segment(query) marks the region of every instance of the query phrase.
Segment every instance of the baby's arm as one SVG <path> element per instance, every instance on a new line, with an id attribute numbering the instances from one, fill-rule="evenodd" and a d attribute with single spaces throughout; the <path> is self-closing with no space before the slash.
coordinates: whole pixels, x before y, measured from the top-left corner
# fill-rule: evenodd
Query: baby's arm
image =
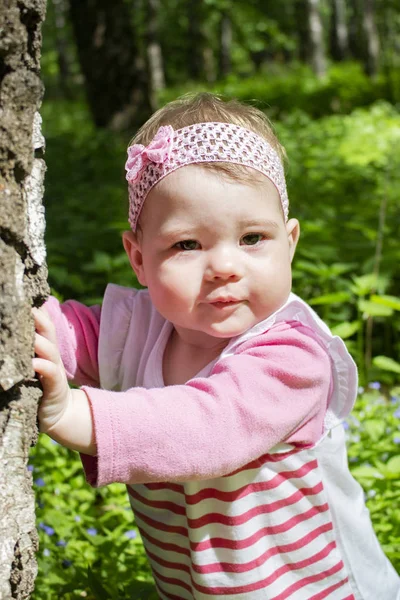
<path id="1" fill-rule="evenodd" d="M 86 425 L 92 436 L 94 427 L 96 446 L 86 448 L 88 435 L 80 447 L 76 431 L 68 431 L 78 416 L 72 402 L 59 425 L 60 429 L 49 431 L 50 436 L 58 435 L 66 445 L 98 456 L 85 464 L 96 472 L 90 482 L 101 485 L 114 481 L 129 483 L 144 483 L 153 481 L 203 479 L 224 475 L 259 457 L 281 441 L 304 445 L 313 444 L 320 438 L 330 390 L 331 368 L 329 357 L 309 329 L 298 324 L 283 324 L 242 345 L 236 354 L 218 362 L 208 378 L 196 378 L 186 384 L 159 389 L 134 388 L 125 392 L 111 392 L 84 387 L 84 391 L 90 403 L 91 411 L 85 407 L 84 414 L 94 421 Z M 81 395 L 76 406 L 86 403 Z"/>

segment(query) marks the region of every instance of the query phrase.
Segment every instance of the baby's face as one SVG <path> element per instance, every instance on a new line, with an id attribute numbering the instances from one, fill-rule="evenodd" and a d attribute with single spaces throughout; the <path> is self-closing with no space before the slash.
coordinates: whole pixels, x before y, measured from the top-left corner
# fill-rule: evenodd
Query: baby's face
<path id="1" fill-rule="evenodd" d="M 177 331 L 196 340 L 199 333 L 212 338 L 229 338 L 239 335 L 274 312 L 286 301 L 291 289 L 291 263 L 299 233 L 298 222 L 293 218 L 285 225 L 276 189 L 267 179 L 256 186 L 244 185 L 225 178 L 198 165 L 190 165 L 173 172 L 155 186 L 145 201 L 141 217 L 142 232 L 139 238 L 139 248 L 132 263 L 141 283 L 147 286 L 154 305 L 163 316 L 174 324 Z"/>

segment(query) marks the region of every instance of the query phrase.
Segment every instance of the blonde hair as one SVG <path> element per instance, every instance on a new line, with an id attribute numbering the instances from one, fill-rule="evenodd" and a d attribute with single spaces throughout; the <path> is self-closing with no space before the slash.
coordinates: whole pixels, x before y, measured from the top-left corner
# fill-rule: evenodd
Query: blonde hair
<path id="1" fill-rule="evenodd" d="M 150 118 L 138 131 L 129 145 L 138 144 L 148 145 L 161 126 L 171 125 L 175 130 L 202 122 L 221 122 L 235 124 L 250 130 L 268 141 L 275 150 L 283 163 L 286 157 L 285 150 L 278 140 L 266 115 L 256 107 L 244 104 L 234 99 L 225 100 L 219 95 L 204 92 L 193 94 L 186 94 L 167 104 L 154 113 Z M 209 163 L 202 163 L 202 167 L 212 170 L 221 172 L 232 179 L 250 183 L 258 177 L 255 171 L 245 166 L 223 162 L 211 162 Z"/>

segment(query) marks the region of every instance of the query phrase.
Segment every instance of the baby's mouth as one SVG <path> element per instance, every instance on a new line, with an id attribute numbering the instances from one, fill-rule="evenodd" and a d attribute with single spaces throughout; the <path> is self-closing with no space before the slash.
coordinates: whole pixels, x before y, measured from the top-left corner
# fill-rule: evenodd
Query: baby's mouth
<path id="1" fill-rule="evenodd" d="M 243 301 L 231 298 L 221 298 L 210 302 L 210 303 L 213 307 L 218 309 L 220 310 L 234 307 L 240 304 Z"/>

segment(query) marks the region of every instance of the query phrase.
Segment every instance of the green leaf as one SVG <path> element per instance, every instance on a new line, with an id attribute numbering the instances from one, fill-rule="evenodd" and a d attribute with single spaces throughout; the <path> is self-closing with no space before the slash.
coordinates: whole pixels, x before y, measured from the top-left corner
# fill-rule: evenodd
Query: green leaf
<path id="1" fill-rule="evenodd" d="M 319 296 L 309 300 L 309 304 L 314 305 L 339 304 L 344 303 L 350 299 L 350 294 L 347 292 L 339 292 L 337 293 L 333 293 Z"/>
<path id="2" fill-rule="evenodd" d="M 362 465 L 362 466 L 352 469 L 352 473 L 356 478 L 375 479 L 384 479 L 384 476 L 374 467 L 366 465 Z"/>
<path id="3" fill-rule="evenodd" d="M 400 298 L 394 296 L 384 295 L 372 295 L 370 299 L 372 301 L 375 303 L 380 304 L 393 309 L 394 310 L 400 311 Z"/>
<path id="4" fill-rule="evenodd" d="M 365 431 L 369 436 L 373 442 L 377 442 L 384 434 L 386 425 L 385 425 L 384 421 L 376 419 L 370 419 L 365 421 L 364 426 Z"/>
<path id="5" fill-rule="evenodd" d="M 387 461 L 386 465 L 386 469 L 392 473 L 398 475 L 400 475 L 400 455 L 398 456 L 394 456 Z"/>
<path id="6" fill-rule="evenodd" d="M 373 365 L 383 370 L 392 372 L 400 374 L 400 364 L 393 359 L 382 355 L 373 358 Z"/>
<path id="7" fill-rule="evenodd" d="M 393 309 L 387 306 L 370 301 L 366 300 L 360 299 L 358 304 L 360 311 L 361 311 L 369 316 L 376 317 L 385 317 L 393 315 Z"/>
<path id="8" fill-rule="evenodd" d="M 88 578 L 88 582 L 91 590 L 95 596 L 96 600 L 111 600 L 112 596 L 108 590 L 103 586 L 99 579 L 99 574 L 94 572 L 89 566 L 87 573 Z"/>
<path id="9" fill-rule="evenodd" d="M 377 276 L 374 274 L 368 274 L 363 276 L 355 277 L 353 280 L 354 283 L 353 288 L 354 293 L 359 296 L 364 296 L 377 288 Z"/>
<path id="10" fill-rule="evenodd" d="M 350 337 L 359 330 L 360 326 L 360 321 L 354 321 L 352 322 L 345 322 L 340 324 L 336 326 L 331 329 L 332 334 L 341 337 L 342 339 L 346 339 Z"/>

